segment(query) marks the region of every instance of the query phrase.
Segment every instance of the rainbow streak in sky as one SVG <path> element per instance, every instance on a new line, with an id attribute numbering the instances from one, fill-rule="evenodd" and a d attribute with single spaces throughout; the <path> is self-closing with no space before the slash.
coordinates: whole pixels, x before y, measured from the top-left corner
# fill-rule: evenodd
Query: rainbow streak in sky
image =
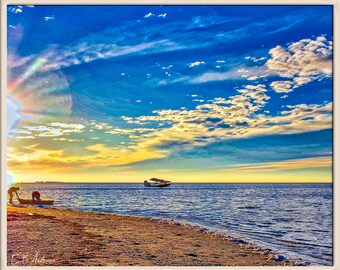
<path id="1" fill-rule="evenodd" d="M 24 82 L 32 75 L 42 67 L 47 61 L 47 59 L 45 58 L 39 58 L 33 62 L 21 77 L 14 81 L 8 88 L 9 91 L 11 92 L 15 92 L 22 84 Z"/>
<path id="2" fill-rule="evenodd" d="M 68 95 L 49 95 L 49 94 L 68 87 L 68 83 L 64 75 L 55 71 L 54 73 L 45 73 L 31 80 L 27 83 L 25 83 L 31 76 L 38 72 L 43 65 L 48 61 L 47 57 L 40 57 L 30 64 L 19 78 L 10 83 L 8 89 L 9 94 L 15 101 L 21 105 L 21 112 L 32 115 L 48 116 L 49 115 L 70 115 L 72 111 L 72 96 Z M 9 69 L 11 66 L 9 62 Z"/>

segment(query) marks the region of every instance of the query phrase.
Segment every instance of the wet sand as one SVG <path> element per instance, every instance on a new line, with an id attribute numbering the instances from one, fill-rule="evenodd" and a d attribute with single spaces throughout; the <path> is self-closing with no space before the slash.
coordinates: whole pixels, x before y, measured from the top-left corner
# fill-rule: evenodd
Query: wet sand
<path id="1" fill-rule="evenodd" d="M 64 266 L 127 266 L 131 265 L 148 266 L 236 266 L 291 265 L 293 264 L 283 260 L 268 250 L 264 250 L 222 235 L 210 233 L 202 228 L 195 228 L 175 222 L 139 217 L 122 216 L 56 209 L 46 209 L 30 207 L 21 207 L 7 206 L 8 234 L 8 265 L 26 266 L 37 265 Z"/>

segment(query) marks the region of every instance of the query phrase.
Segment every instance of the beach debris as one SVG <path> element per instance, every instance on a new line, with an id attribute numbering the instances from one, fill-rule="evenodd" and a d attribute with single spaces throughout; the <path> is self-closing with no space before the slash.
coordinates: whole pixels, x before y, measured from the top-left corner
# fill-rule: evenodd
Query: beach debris
<path id="1" fill-rule="evenodd" d="M 281 255 L 276 255 L 275 257 L 276 261 L 287 261 L 286 257 L 285 257 Z"/>
<path id="2" fill-rule="evenodd" d="M 193 253 L 186 253 L 185 255 L 193 257 L 196 257 L 199 256 Z"/>
<path id="3" fill-rule="evenodd" d="M 234 238 L 233 240 L 232 238 L 232 242 L 242 244 L 247 244 L 249 243 L 241 239 Z"/>
<path id="4" fill-rule="evenodd" d="M 254 249 L 254 246 L 253 246 L 249 244 L 248 243 L 245 247 L 245 249 L 249 249 L 247 250 L 251 249 Z"/>
<path id="5" fill-rule="evenodd" d="M 309 262 L 305 261 L 297 261 L 293 262 L 293 265 L 296 266 L 308 266 L 311 264 Z"/>
<path id="6" fill-rule="evenodd" d="M 270 250 L 266 249 L 260 253 L 263 255 L 268 255 L 270 252 Z"/>
<path id="7" fill-rule="evenodd" d="M 288 260 L 283 255 L 275 254 L 269 254 L 267 262 L 268 260 L 268 262 L 277 261 L 284 261 L 288 262 Z"/>

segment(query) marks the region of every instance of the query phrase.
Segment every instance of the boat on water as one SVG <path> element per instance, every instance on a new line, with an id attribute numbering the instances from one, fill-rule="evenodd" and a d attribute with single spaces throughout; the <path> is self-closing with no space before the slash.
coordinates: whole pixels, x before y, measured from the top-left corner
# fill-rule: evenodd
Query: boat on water
<path id="1" fill-rule="evenodd" d="M 26 199 L 18 198 L 19 203 L 22 204 L 39 205 L 52 205 L 54 202 L 54 200 L 41 200 L 39 201 L 30 199 Z"/>
<path id="2" fill-rule="evenodd" d="M 147 187 L 166 187 L 171 185 L 171 181 L 166 180 L 162 179 L 154 178 L 152 178 L 148 180 L 152 182 L 148 182 L 146 179 L 144 182 L 144 186 Z"/>

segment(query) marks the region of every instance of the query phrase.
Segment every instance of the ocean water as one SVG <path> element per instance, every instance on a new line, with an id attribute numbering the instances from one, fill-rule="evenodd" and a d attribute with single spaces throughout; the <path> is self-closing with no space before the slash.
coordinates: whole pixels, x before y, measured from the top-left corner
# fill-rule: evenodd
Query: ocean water
<path id="1" fill-rule="evenodd" d="M 224 231 L 229 235 L 241 238 L 264 247 L 268 247 L 292 260 L 301 259 L 316 265 L 332 265 L 333 247 L 333 190 L 331 184 L 180 184 L 173 183 L 170 187 L 161 189 L 153 188 L 146 188 L 142 184 L 55 184 L 21 184 L 20 197 L 29 197 L 33 190 L 39 190 L 43 199 L 55 199 L 55 207 L 118 214 L 138 215 L 172 219 L 196 224 Z"/>

